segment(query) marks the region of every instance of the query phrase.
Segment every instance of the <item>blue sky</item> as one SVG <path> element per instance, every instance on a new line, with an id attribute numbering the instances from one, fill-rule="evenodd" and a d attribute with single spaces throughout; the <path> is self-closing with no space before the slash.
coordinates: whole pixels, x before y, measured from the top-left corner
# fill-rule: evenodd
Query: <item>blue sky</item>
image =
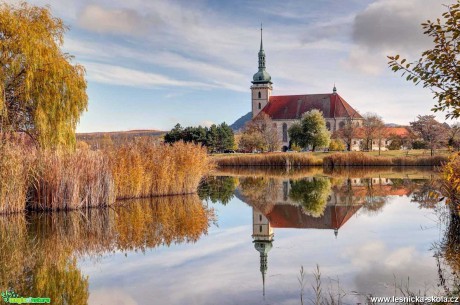
<path id="1" fill-rule="evenodd" d="M 257 57 L 260 35 L 260 22 L 264 24 L 264 46 L 267 62 L 267 71 L 272 75 L 274 95 L 328 93 L 336 82 L 339 94 L 361 113 L 374 112 L 382 116 L 387 123 L 407 124 L 419 114 L 429 114 L 434 101 L 429 90 L 414 86 L 388 70 L 386 55 L 400 54 L 415 60 L 431 43 L 423 34 L 419 24 L 427 19 L 439 17 L 444 9 L 441 3 L 450 3 L 454 0 L 334 0 L 264 1 L 248 0 L 220 1 L 130 0 L 30 0 L 33 5 L 50 5 L 54 14 L 62 19 L 70 28 L 65 37 L 64 50 L 75 56 L 75 62 L 85 65 L 87 72 L 89 107 L 82 117 L 77 131 L 81 132 L 144 129 L 168 130 L 178 122 L 185 126 L 226 122 L 230 124 L 250 110 L 250 82 L 257 69 Z M 444 116 L 439 113 L 438 118 L 443 120 Z"/>

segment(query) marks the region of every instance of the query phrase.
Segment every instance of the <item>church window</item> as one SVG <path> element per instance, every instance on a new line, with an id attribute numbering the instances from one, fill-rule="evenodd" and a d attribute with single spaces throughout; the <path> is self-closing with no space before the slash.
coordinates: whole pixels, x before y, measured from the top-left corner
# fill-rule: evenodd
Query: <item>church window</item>
<path id="1" fill-rule="evenodd" d="M 285 123 L 284 122 L 282 126 L 283 138 L 283 142 L 287 142 L 288 135 L 287 128 L 287 124 Z"/>
<path id="2" fill-rule="evenodd" d="M 258 109 L 261 109 L 261 103 L 258 103 Z"/>
<path id="3" fill-rule="evenodd" d="M 259 90 L 258 95 L 259 100 L 261 97 L 261 92 Z"/>
<path id="4" fill-rule="evenodd" d="M 259 221 L 262 221 L 262 215 L 260 213 L 259 217 Z"/>
<path id="5" fill-rule="evenodd" d="M 259 226 L 259 232 L 262 232 L 262 226 Z"/>

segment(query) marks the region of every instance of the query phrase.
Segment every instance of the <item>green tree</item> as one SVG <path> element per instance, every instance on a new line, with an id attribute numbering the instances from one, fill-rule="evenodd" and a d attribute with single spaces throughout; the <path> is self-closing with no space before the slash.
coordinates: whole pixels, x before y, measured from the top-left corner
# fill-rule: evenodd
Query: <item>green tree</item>
<path id="1" fill-rule="evenodd" d="M 304 113 L 300 122 L 294 123 L 288 130 L 289 135 L 292 143 L 296 144 L 303 148 L 307 148 L 311 146 L 313 151 L 318 147 L 325 147 L 329 146 L 331 134 L 327 129 L 325 120 L 321 112 L 315 109 L 308 112 Z"/>
<path id="2" fill-rule="evenodd" d="M 224 205 L 227 205 L 234 196 L 234 192 L 236 188 L 237 182 L 237 178 L 233 177 L 211 176 L 204 179 L 203 180 L 198 189 L 198 194 L 200 199 L 208 201 L 209 200 L 213 203 L 219 202 Z"/>
<path id="3" fill-rule="evenodd" d="M 326 207 L 328 197 L 331 192 L 331 184 L 329 178 L 317 177 L 312 177 L 299 180 L 290 180 L 291 188 L 289 195 L 289 197 L 293 200 L 300 203 L 305 211 L 310 215 L 314 217 L 318 217 L 322 216 Z"/>
<path id="4" fill-rule="evenodd" d="M 88 98 L 86 92 L 85 70 L 83 66 L 71 63 L 72 56 L 61 51 L 66 27 L 61 19 L 53 17 L 48 7 L 44 8 L 36 7 L 24 2 L 17 6 L 6 4 L 0 4 L 0 72 L 0 131 L 24 132 L 42 147 L 52 147 L 75 144 L 75 129 L 82 112 L 87 109 Z"/>
<path id="5" fill-rule="evenodd" d="M 421 24 L 425 34 L 432 38 L 434 46 L 430 49 L 423 52 L 419 60 L 409 63 L 405 58 L 401 58 L 399 55 L 389 56 L 389 67 L 395 72 L 402 72 L 402 76 L 406 75 L 406 80 L 411 81 L 416 84 L 423 83 L 423 87 L 428 88 L 431 90 L 437 102 L 432 111 L 448 111 L 446 118 L 460 118 L 460 68 L 458 59 L 460 55 L 460 46 L 459 42 L 460 34 L 460 0 L 455 4 L 447 5 L 447 11 L 442 14 L 443 18 L 439 18 L 435 21 L 428 20 Z"/>
<path id="6" fill-rule="evenodd" d="M 164 138 L 165 143 L 173 143 L 179 141 L 183 139 L 183 134 L 184 130 L 182 126 L 179 123 L 175 125 L 174 128 L 165 135 Z"/>
<path id="7" fill-rule="evenodd" d="M 222 151 L 229 150 L 233 149 L 233 148 L 235 144 L 234 139 L 234 134 L 232 129 L 224 122 L 218 126 L 218 151 Z"/>

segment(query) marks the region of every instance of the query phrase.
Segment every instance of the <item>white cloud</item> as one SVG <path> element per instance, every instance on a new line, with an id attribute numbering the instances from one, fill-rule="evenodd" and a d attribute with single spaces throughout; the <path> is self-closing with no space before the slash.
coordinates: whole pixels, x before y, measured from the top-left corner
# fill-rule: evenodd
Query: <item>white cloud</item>
<path id="1" fill-rule="evenodd" d="M 88 79 L 94 81 L 107 84 L 148 88 L 153 88 L 169 86 L 178 87 L 189 87 L 202 89 L 214 87 L 212 85 L 199 82 L 176 80 L 160 74 L 141 71 L 112 65 L 97 63 L 87 63 L 89 62 L 83 64 L 86 67 L 88 75 Z"/>
<path id="2" fill-rule="evenodd" d="M 204 127 L 210 127 L 212 125 L 216 123 L 210 120 L 203 120 L 205 121 L 201 121 L 199 125 L 203 126 Z"/>
<path id="3" fill-rule="evenodd" d="M 351 48 L 348 58 L 342 62 L 344 66 L 353 69 L 372 75 L 378 75 L 387 68 L 387 56 L 399 54 L 409 58 L 418 59 L 421 53 L 432 45 L 431 39 L 423 34 L 421 23 L 429 19 L 434 19 L 440 17 L 445 8 L 440 2 L 429 0 L 377 0 L 369 5 L 367 8 L 357 14 L 354 20 L 352 37 L 355 45 Z M 452 0 L 445 0 L 447 4 L 456 2 Z"/>
<path id="4" fill-rule="evenodd" d="M 144 36 L 148 31 L 149 27 L 162 23 L 161 19 L 155 16 L 144 16 L 133 9 L 121 8 L 106 8 L 93 4 L 92 4 L 85 7 L 78 19 L 78 24 L 82 27 L 99 33 L 126 34 L 137 36 Z"/>

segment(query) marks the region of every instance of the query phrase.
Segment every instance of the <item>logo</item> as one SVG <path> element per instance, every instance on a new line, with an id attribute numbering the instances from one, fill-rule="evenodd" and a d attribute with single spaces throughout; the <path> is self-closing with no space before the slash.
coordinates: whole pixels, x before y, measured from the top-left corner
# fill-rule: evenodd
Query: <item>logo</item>
<path id="1" fill-rule="evenodd" d="M 50 303 L 50 298 L 34 297 L 19 297 L 18 294 L 11 290 L 11 291 L 8 290 L 3 292 L 2 291 L 1 296 L 2 298 L 5 303 L 14 304 L 23 304 L 42 303 Z"/>

